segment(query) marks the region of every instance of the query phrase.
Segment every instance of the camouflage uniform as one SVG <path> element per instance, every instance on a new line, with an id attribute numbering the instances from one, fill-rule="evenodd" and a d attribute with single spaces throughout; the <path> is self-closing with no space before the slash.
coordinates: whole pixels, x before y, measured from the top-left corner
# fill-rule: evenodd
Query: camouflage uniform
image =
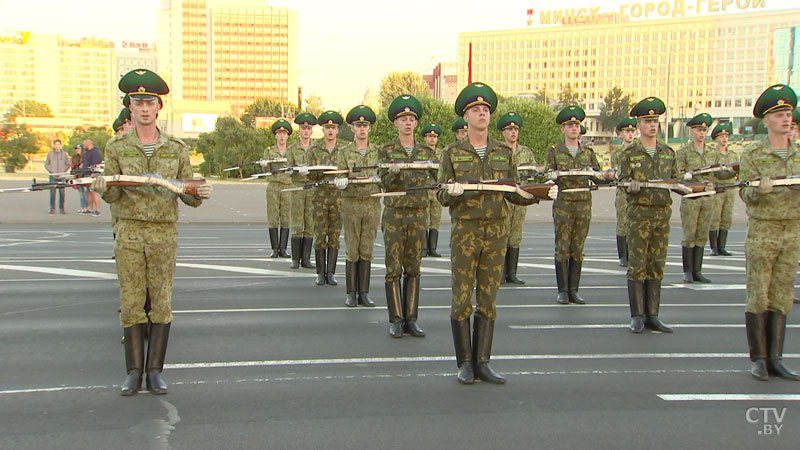
<path id="1" fill-rule="evenodd" d="M 314 226 L 312 202 L 312 193 L 309 189 L 292 192 L 291 209 L 291 236 L 298 237 L 312 238 Z M 295 166 L 308 164 L 308 149 L 301 148 L 298 141 L 288 144 L 286 153 L 288 166 Z M 294 172 L 291 177 L 293 187 L 302 187 L 307 181 L 306 177 Z M 314 146 L 313 142 L 309 145 Z"/>
<path id="2" fill-rule="evenodd" d="M 732 216 L 735 198 L 737 189 L 728 189 L 711 197 L 715 200 L 715 205 L 710 224 L 710 230 L 729 230 L 732 224 Z M 718 157 L 719 164 L 730 164 L 739 161 L 740 156 L 730 149 L 730 145 L 728 145 L 728 149 L 724 154 L 717 149 Z M 724 177 L 716 176 L 714 184 L 719 185 L 731 184 L 735 181 L 729 176 Z"/>
<path id="3" fill-rule="evenodd" d="M 682 199 L 680 208 L 683 234 L 681 243 L 683 247 L 704 247 L 707 239 L 708 229 L 716 202 L 711 195 L 689 199 Z M 693 142 L 689 141 L 681 146 L 676 153 L 678 170 L 681 175 L 693 170 L 720 163 L 719 154 L 713 146 L 707 145 L 702 153 L 695 149 Z M 716 177 L 712 174 L 693 175 L 692 182 L 716 182 Z"/>
<path id="4" fill-rule="evenodd" d="M 627 197 L 624 188 L 617 188 L 615 198 L 616 220 L 616 236 L 627 236 Z M 617 171 L 617 175 L 619 175 L 621 157 L 625 148 L 622 144 L 620 147 L 612 151 L 610 158 L 611 168 Z"/>
<path id="5" fill-rule="evenodd" d="M 506 225 L 508 229 L 508 247 L 513 248 L 519 248 L 521 244 L 523 227 L 527 211 L 527 207 L 522 205 L 509 204 L 510 211 L 506 220 Z M 514 152 L 514 157 L 517 165 L 530 164 L 536 164 L 535 158 L 531 149 L 523 145 L 518 144 L 517 148 Z M 520 171 L 519 175 L 521 179 L 525 179 L 529 178 L 528 171 Z"/>
<path id="6" fill-rule="evenodd" d="M 578 293 L 583 257 L 583 249 L 591 222 L 592 202 L 591 192 L 561 192 L 566 189 L 589 187 L 589 177 L 585 176 L 558 177 L 556 183 L 559 188 L 559 194 L 553 205 L 553 213 L 555 232 L 555 265 L 558 290 L 557 302 L 564 304 L 572 302 L 579 304 L 585 303 Z M 571 155 L 564 140 L 548 148 L 546 155 L 547 168 L 554 171 L 591 168 L 598 171 L 601 169 L 594 151 L 589 147 L 579 144 L 575 158 Z"/>
<path id="7" fill-rule="evenodd" d="M 120 320 L 122 327 L 130 327 L 137 324 L 147 323 L 148 318 L 143 310 L 147 291 L 150 295 L 152 307 L 149 317 L 154 324 L 169 324 L 172 320 L 171 302 L 177 245 L 177 232 L 175 224 L 178 218 L 177 196 L 161 187 L 151 186 L 134 187 L 110 187 L 101 197 L 114 207 L 117 219 L 113 229 L 116 234 L 114 245 L 120 290 Z M 181 140 L 160 132 L 152 157 L 147 158 L 136 133 L 127 133 L 110 139 L 106 147 L 104 175 L 139 175 L 156 172 L 166 179 L 185 179 L 193 176 L 188 147 Z M 192 195 L 185 194 L 179 197 L 185 204 L 197 208 L 203 201 Z"/>
<path id="8" fill-rule="evenodd" d="M 755 187 L 743 187 L 740 191 L 740 196 L 746 205 L 746 211 L 749 218 L 745 246 L 747 281 L 746 298 L 746 313 L 760 314 L 771 310 L 786 316 L 792 308 L 794 282 L 800 245 L 800 193 L 787 187 L 776 186 L 769 194 L 760 194 Z M 742 181 L 746 181 L 769 177 L 800 175 L 800 152 L 795 144 L 789 144 L 788 156 L 785 161 L 772 149 L 766 138 L 747 147 L 742 154 L 739 176 Z"/>
<path id="9" fill-rule="evenodd" d="M 317 285 L 327 284 L 334 285 L 338 284 L 334 277 L 338 255 L 339 241 L 342 226 L 341 215 L 341 192 L 331 184 L 314 187 L 312 200 L 315 237 L 314 243 L 317 274 L 318 272 Z M 337 165 L 338 154 L 348 141 L 337 139 L 334 148 L 329 153 L 324 139 L 316 142 L 308 152 L 308 159 L 309 165 Z M 310 182 L 332 181 L 336 175 L 327 175 L 320 171 L 314 171 L 307 174 Z"/>
<path id="10" fill-rule="evenodd" d="M 271 172 L 274 174 L 268 177 L 268 183 L 266 191 L 267 209 L 267 226 L 270 228 L 290 228 L 291 203 L 290 192 L 281 192 L 282 190 L 290 187 L 292 182 L 289 174 L 284 172 L 274 172 L 280 169 L 286 167 L 287 163 L 272 163 L 262 168 L 262 171 Z M 264 150 L 263 159 L 267 159 L 284 158 L 288 156 L 288 151 L 281 154 L 275 145 Z"/>
<path id="11" fill-rule="evenodd" d="M 378 184 L 349 184 L 341 193 L 341 205 L 346 251 L 346 261 L 353 262 L 360 260 L 371 261 L 380 218 L 380 198 L 370 196 L 381 191 Z M 338 151 L 337 163 L 338 169 L 350 169 L 357 166 L 363 166 L 374 165 L 378 163 L 378 147 L 370 143 L 364 156 L 356 149 L 355 144 L 349 143 Z M 364 169 L 354 175 L 361 177 L 366 177 L 377 174 L 377 169 Z"/>
<path id="12" fill-rule="evenodd" d="M 496 317 L 496 296 L 499 286 L 506 249 L 507 234 L 506 219 L 509 214 L 507 201 L 523 205 L 538 203 L 536 199 L 527 200 L 515 193 L 466 191 L 458 197 L 451 197 L 444 189 L 436 193 L 442 205 L 449 207 L 452 222 L 451 241 L 452 290 L 451 319 L 457 321 L 468 319 L 472 313 L 472 293 L 475 288 L 477 303 L 476 315 L 493 322 Z M 489 137 L 485 156 L 482 161 L 467 138 L 449 145 L 443 152 L 438 178 L 439 182 L 465 182 L 486 179 L 514 178 L 519 183 L 514 155 L 510 147 Z"/>
<path id="13" fill-rule="evenodd" d="M 435 190 L 428 191 L 429 197 L 429 212 L 428 229 L 439 230 L 439 228 L 441 221 L 443 207 L 439 202 Z M 442 149 L 434 149 L 435 159 L 440 160 L 442 152 Z M 435 177 L 431 177 L 427 181 L 432 184 L 436 182 Z"/>

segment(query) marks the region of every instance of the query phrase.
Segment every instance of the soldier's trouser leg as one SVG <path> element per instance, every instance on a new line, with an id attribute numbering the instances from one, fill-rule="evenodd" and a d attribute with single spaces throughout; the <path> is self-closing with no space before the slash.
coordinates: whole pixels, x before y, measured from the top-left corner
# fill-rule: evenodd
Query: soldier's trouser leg
<path id="1" fill-rule="evenodd" d="M 796 381 L 800 381 L 800 375 L 792 371 L 785 366 L 782 360 L 786 326 L 786 316 L 778 312 L 770 310 L 767 314 L 767 327 L 768 369 L 769 373 L 781 378 Z"/>
<path id="2" fill-rule="evenodd" d="M 173 285 L 177 244 L 177 231 L 174 223 L 157 223 L 123 219 L 119 219 L 115 225 L 116 239 L 114 245 L 120 293 L 120 323 L 123 328 L 149 321 L 144 309 L 147 293 L 150 295 L 152 308 L 149 317 L 153 323 L 168 323 L 172 322 L 171 299 Z"/>
<path id="3" fill-rule="evenodd" d="M 357 282 L 358 304 L 363 306 L 374 307 L 375 303 L 368 297 L 371 271 L 371 261 L 362 259 L 356 263 L 357 271 Z"/>
<path id="4" fill-rule="evenodd" d="M 347 197 L 342 199 L 341 214 L 343 227 L 347 261 L 371 260 L 373 255 L 373 249 L 380 220 L 380 200 L 376 198 L 357 198 Z"/>
<path id="5" fill-rule="evenodd" d="M 472 293 L 475 289 L 477 308 L 475 315 L 494 321 L 496 317 L 495 303 L 505 255 L 507 234 L 503 219 L 454 219 L 452 223 L 451 244 L 452 292 L 451 319 L 462 320 L 472 315 Z"/>
<path id="6" fill-rule="evenodd" d="M 153 323 L 151 327 L 148 350 L 146 368 L 146 380 L 147 386 L 151 393 L 158 395 L 162 395 L 167 393 L 167 387 L 160 375 L 163 369 L 164 362 L 170 328 L 170 323 L 163 324 L 161 323 Z"/>
<path id="7" fill-rule="evenodd" d="M 794 291 L 793 287 L 797 269 L 798 252 L 800 245 L 800 221 L 790 220 L 763 220 L 750 218 L 748 222 L 747 236 L 745 242 L 746 268 L 746 312 L 759 314 L 768 310 L 779 312 L 787 316 L 793 305 Z"/>
<path id="8" fill-rule="evenodd" d="M 299 191 L 290 192 L 292 198 L 291 203 L 292 207 L 291 212 L 291 235 L 298 237 L 313 237 L 313 218 L 312 191 L 308 190 Z"/>
<path id="9" fill-rule="evenodd" d="M 342 227 L 341 212 L 341 196 L 336 196 L 332 201 L 330 206 L 327 210 L 328 217 L 327 220 L 328 225 L 327 238 L 327 246 L 338 250 L 340 246 L 339 238 L 341 234 Z"/>
<path id="10" fill-rule="evenodd" d="M 458 370 L 458 381 L 463 384 L 474 384 L 474 378 L 472 352 L 470 336 L 470 319 L 468 317 L 462 320 L 451 319 L 451 326 L 455 349 Z"/>
<path id="11" fill-rule="evenodd" d="M 727 256 L 731 256 L 731 254 L 726 248 L 728 233 L 732 223 L 732 217 L 736 194 L 736 189 L 732 189 L 720 194 L 718 194 L 722 199 L 720 206 L 721 211 L 720 216 L 718 242 L 718 248 L 720 255 Z"/>
<path id="12" fill-rule="evenodd" d="M 760 380 L 765 381 L 769 379 L 769 375 L 767 369 L 767 332 L 766 328 L 767 316 L 767 312 L 757 314 L 747 312 L 745 316 L 746 331 L 751 363 L 751 375 Z"/>
<path id="13" fill-rule="evenodd" d="M 627 281 L 631 320 L 630 329 L 634 333 L 642 333 L 644 329 L 644 310 L 645 288 L 644 281 L 630 279 Z"/>
<path id="14" fill-rule="evenodd" d="M 673 332 L 672 328 L 665 325 L 658 317 L 660 305 L 661 293 L 661 279 L 649 279 L 644 281 L 645 293 L 645 326 L 651 330 L 669 333 Z"/>
<path id="15" fill-rule="evenodd" d="M 628 244 L 629 256 L 627 276 L 629 280 L 643 281 L 647 279 L 658 280 L 663 279 L 663 271 L 666 260 L 670 229 L 669 222 L 671 214 L 671 208 L 667 206 L 649 206 L 629 205 L 629 231 L 627 240 Z"/>
<path id="16" fill-rule="evenodd" d="M 403 280 L 403 301 L 404 331 L 415 337 L 424 337 L 425 333 L 416 323 L 418 317 L 419 297 L 420 287 L 419 283 L 420 277 L 405 277 Z"/>
<path id="17" fill-rule="evenodd" d="M 384 238 L 385 248 L 386 282 L 400 280 L 401 276 L 410 277 L 419 277 L 422 249 L 422 245 L 425 238 L 426 223 L 425 208 L 401 208 L 385 207 L 381 224 Z"/>
<path id="18" fill-rule="evenodd" d="M 324 249 L 328 247 L 327 238 L 330 225 L 328 222 L 328 206 L 326 203 L 324 198 L 319 195 L 314 195 L 312 202 L 313 208 L 313 221 L 314 225 L 313 229 L 314 237 L 314 246 L 316 250 L 320 249 Z M 320 267 L 318 263 L 316 267 Z"/>
<path id="19" fill-rule="evenodd" d="M 480 314 L 476 314 L 474 318 L 473 343 L 473 351 L 474 371 L 475 377 L 483 381 L 498 384 L 503 384 L 506 380 L 494 371 L 489 364 L 493 339 L 494 325 L 494 320 L 490 320 Z"/>
<path id="20" fill-rule="evenodd" d="M 144 372 L 144 329 L 149 325 L 145 323 L 140 323 L 123 329 L 125 357 L 126 363 L 127 376 L 121 387 L 121 395 L 126 396 L 134 395 L 140 390 L 142 382 L 142 376 Z"/>
<path id="21" fill-rule="evenodd" d="M 392 338 L 401 338 L 403 335 L 403 330 L 404 322 L 402 314 L 402 296 L 400 282 L 399 280 L 385 281 L 386 296 L 388 315 L 389 313 L 390 328 L 389 333 Z"/>

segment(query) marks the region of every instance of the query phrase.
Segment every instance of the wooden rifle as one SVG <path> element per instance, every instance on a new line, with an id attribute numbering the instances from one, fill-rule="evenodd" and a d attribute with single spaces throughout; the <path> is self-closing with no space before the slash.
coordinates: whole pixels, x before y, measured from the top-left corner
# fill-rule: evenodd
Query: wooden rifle
<path id="1" fill-rule="evenodd" d="M 743 187 L 758 187 L 761 183 L 760 179 L 755 180 L 741 181 L 733 184 L 717 186 L 714 191 L 686 195 L 686 197 L 696 197 L 708 195 L 712 195 L 723 192 L 728 189 Z M 786 176 L 772 177 L 773 186 L 785 186 L 800 185 L 800 175 L 793 175 L 791 176 Z"/>
<path id="2" fill-rule="evenodd" d="M 204 178 L 181 179 L 175 180 L 166 180 L 159 176 L 149 174 L 135 176 L 118 174 L 116 175 L 101 176 L 105 179 L 108 186 L 131 187 L 136 187 L 149 185 L 162 187 L 176 194 L 180 195 L 185 194 L 197 196 L 197 189 L 200 185 L 207 184 Z M 86 177 L 73 179 L 65 181 L 69 185 L 90 185 L 97 177 Z"/>
<path id="3" fill-rule="evenodd" d="M 281 192 L 287 192 L 300 191 L 320 186 L 334 186 L 334 180 L 323 180 L 318 182 L 312 183 L 308 183 L 302 186 L 295 187 L 283 189 L 282 188 Z M 348 178 L 348 184 L 378 184 L 382 181 L 377 177 L 355 177 L 353 178 Z"/>
<path id="4" fill-rule="evenodd" d="M 439 168 L 439 161 L 431 160 L 427 161 L 379 163 L 365 166 L 355 166 L 350 169 L 341 169 L 322 172 L 325 174 L 339 174 L 354 173 L 370 169 L 388 169 L 395 166 L 401 170 L 431 170 Z"/>
<path id="5" fill-rule="evenodd" d="M 261 159 L 244 163 L 243 165 L 259 165 L 264 166 L 275 163 L 283 163 L 287 162 L 287 158 L 283 157 L 276 158 L 266 159 Z M 233 167 L 226 168 L 222 170 L 224 172 L 237 170 L 241 169 L 241 166 L 235 166 Z"/>
<path id="6" fill-rule="evenodd" d="M 508 178 L 504 179 L 458 182 L 465 191 L 511 192 L 516 193 L 527 199 L 537 198 L 550 200 L 547 192 L 553 187 L 553 183 L 536 184 L 518 185 L 514 179 Z M 454 182 L 438 183 L 430 185 L 417 186 L 408 188 L 403 191 L 387 192 L 372 194 L 373 197 L 401 196 L 422 190 L 436 190 L 445 188 L 454 184 Z"/>
<path id="7" fill-rule="evenodd" d="M 693 175 L 699 175 L 703 174 L 720 172 L 725 170 L 732 171 L 738 174 L 740 163 L 738 162 L 734 162 L 729 164 L 715 164 L 698 169 L 689 171 L 687 172 Z"/>

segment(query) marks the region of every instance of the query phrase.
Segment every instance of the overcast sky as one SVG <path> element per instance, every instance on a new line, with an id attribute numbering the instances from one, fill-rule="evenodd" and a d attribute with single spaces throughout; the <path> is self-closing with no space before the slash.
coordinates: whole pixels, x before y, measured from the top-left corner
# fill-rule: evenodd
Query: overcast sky
<path id="1" fill-rule="evenodd" d="M 532 7 L 536 23 L 540 10 L 602 6 L 600 13 L 618 10 L 619 6 L 646 2 L 627 0 L 596 1 L 574 0 L 570 3 L 509 0 L 492 1 L 462 0 L 457 1 L 409 0 L 394 2 L 379 0 L 298 1 L 274 0 L 265 3 L 275 6 L 285 6 L 298 11 L 300 67 L 299 79 L 305 96 L 312 94 L 322 96 L 324 108 L 346 110 L 361 102 L 366 88 L 377 90 L 381 77 L 390 71 L 410 70 L 429 74 L 436 63 L 456 61 L 458 32 L 521 28 L 527 27 L 527 10 Z M 95 36 L 115 41 L 155 42 L 156 14 L 162 0 L 0 0 L 0 32 L 26 31 L 60 34 L 67 37 Z M 797 7 L 797 0 L 763 0 L 766 10 Z M 721 4 L 724 0 L 685 0 L 686 5 L 700 4 L 707 10 L 710 1 Z"/>

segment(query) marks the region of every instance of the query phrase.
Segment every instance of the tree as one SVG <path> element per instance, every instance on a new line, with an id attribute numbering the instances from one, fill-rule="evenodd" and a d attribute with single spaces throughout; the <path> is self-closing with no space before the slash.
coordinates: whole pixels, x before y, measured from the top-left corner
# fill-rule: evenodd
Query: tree
<path id="1" fill-rule="evenodd" d="M 492 121 L 489 128 L 490 135 L 501 142 L 504 140 L 501 131 L 497 130 L 496 124 L 498 119 L 507 112 L 513 111 L 522 116 L 523 124 L 518 137 L 519 144 L 527 146 L 531 148 L 537 161 L 543 164 L 547 147 L 561 139 L 560 127 L 555 121 L 556 114 L 548 105 L 527 99 L 517 98 L 502 98 L 491 117 Z"/>
<path id="2" fill-rule="evenodd" d="M 614 130 L 619 122 L 623 119 L 628 117 L 633 103 L 629 94 L 623 95 L 621 88 L 615 86 L 613 89 L 609 90 L 604 99 L 604 103 L 600 106 L 599 122 L 605 129 Z"/>
<path id="3" fill-rule="evenodd" d="M 111 138 L 113 133 L 111 129 L 104 127 L 89 127 L 88 129 L 84 129 L 81 127 L 75 127 L 66 147 L 66 149 L 70 154 L 74 153 L 75 146 L 81 144 L 85 139 L 89 139 L 92 141 L 93 145 L 100 149 L 103 154 L 107 143 Z"/>
<path id="4" fill-rule="evenodd" d="M 391 72 L 381 79 L 379 91 L 379 96 L 381 108 L 388 106 L 396 97 L 402 94 L 410 94 L 419 98 L 428 93 L 428 85 L 419 74 L 412 71 L 406 71 L 404 72 Z"/>
<path id="5" fill-rule="evenodd" d="M 298 107 L 289 102 L 276 100 L 268 98 L 261 98 L 252 103 L 245 108 L 245 112 L 240 118 L 242 123 L 247 126 L 255 126 L 254 121 L 255 117 L 276 117 L 293 119 L 298 114 Z"/>
<path id="6" fill-rule="evenodd" d="M 16 102 L 8 108 L 3 118 L 6 123 L 13 123 L 15 118 L 19 116 L 30 117 L 53 117 L 53 116 L 48 105 L 30 100 L 22 100 Z"/>
<path id="7" fill-rule="evenodd" d="M 750 118 L 745 121 L 741 126 L 738 132 L 743 135 L 763 134 L 767 134 L 768 132 L 767 128 L 763 123 L 762 119 L 754 118 Z M 750 127 L 750 131 L 747 130 L 747 127 Z"/>
<path id="8" fill-rule="evenodd" d="M 199 165 L 200 172 L 205 176 L 213 175 L 220 176 L 234 176 L 245 177 L 260 171 L 260 167 L 256 165 L 248 165 L 247 163 L 261 158 L 266 147 L 275 144 L 275 138 L 269 130 L 259 129 L 243 124 L 233 117 L 219 117 L 215 124 L 214 132 L 200 134 L 197 144 L 197 151 L 204 156 L 204 162 Z M 238 171 L 223 172 L 223 169 L 235 166 L 240 166 Z"/>
<path id="9" fill-rule="evenodd" d="M 12 173 L 19 169 L 23 168 L 30 157 L 38 151 L 37 138 L 36 133 L 29 131 L 24 125 L 6 124 L 2 127 L 0 146 L 0 158 L 4 165 L 5 172 Z"/>
<path id="10" fill-rule="evenodd" d="M 319 96 L 311 94 L 313 95 L 309 95 L 305 102 L 304 111 L 312 114 L 317 118 L 323 111 L 324 113 L 322 98 Z"/>
<path id="11" fill-rule="evenodd" d="M 582 107 L 583 103 L 582 99 L 579 93 L 573 90 L 571 83 L 567 83 L 558 94 L 558 100 L 561 108 L 571 105 L 577 105 Z"/>

